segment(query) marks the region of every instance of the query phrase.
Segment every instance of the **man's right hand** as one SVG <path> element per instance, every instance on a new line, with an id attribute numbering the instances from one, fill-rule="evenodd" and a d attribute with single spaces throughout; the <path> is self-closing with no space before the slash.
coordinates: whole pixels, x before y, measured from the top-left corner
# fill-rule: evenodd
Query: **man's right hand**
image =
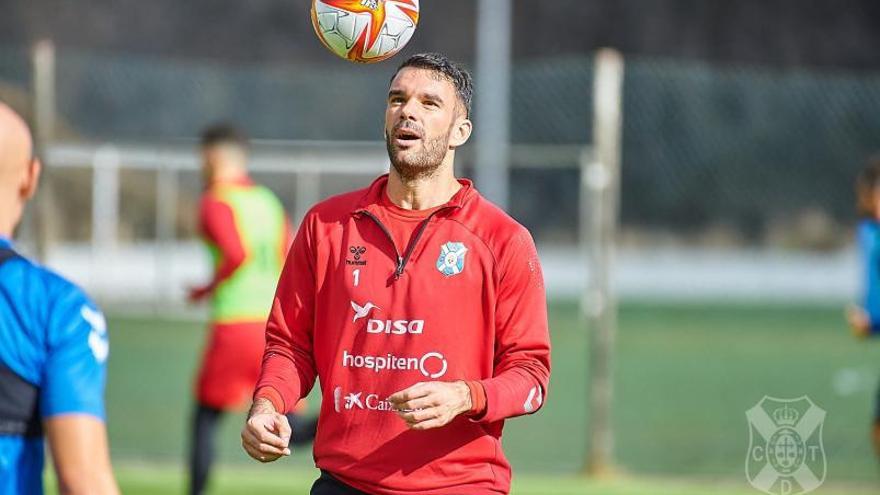
<path id="1" fill-rule="evenodd" d="M 209 285 L 205 286 L 193 287 L 189 288 L 187 292 L 187 299 L 190 304 L 195 304 L 207 298 L 213 291 L 213 287 Z"/>
<path id="2" fill-rule="evenodd" d="M 863 339 L 870 336 L 871 332 L 871 322 L 869 314 L 860 306 L 851 305 L 846 308 L 846 317 L 852 332 L 855 337 Z"/>
<path id="3" fill-rule="evenodd" d="M 272 462 L 283 456 L 290 455 L 291 451 L 288 446 L 291 435 L 291 428 L 287 419 L 283 414 L 278 413 L 267 399 L 259 398 L 255 400 L 241 434 L 243 448 L 253 458 L 261 462 Z"/>

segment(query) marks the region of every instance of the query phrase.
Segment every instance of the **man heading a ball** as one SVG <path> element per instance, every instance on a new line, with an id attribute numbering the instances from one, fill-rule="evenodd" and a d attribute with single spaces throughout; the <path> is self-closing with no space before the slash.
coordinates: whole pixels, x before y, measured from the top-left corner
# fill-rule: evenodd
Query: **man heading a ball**
<path id="1" fill-rule="evenodd" d="M 544 286 L 536 249 L 528 231 L 478 193 L 470 181 L 454 177 L 455 150 L 471 136 L 472 80 L 466 70 L 439 54 L 418 54 L 404 61 L 392 79 L 386 107 L 385 132 L 391 170 L 367 188 L 331 198 L 314 206 L 302 222 L 280 279 L 267 327 L 267 343 L 254 402 L 242 435 L 243 446 L 250 456 L 267 463 L 289 453 L 291 430 L 283 414 L 307 394 L 319 377 L 323 398 L 313 456 L 322 473 L 311 494 L 508 494 L 511 471 L 499 445 L 504 419 L 536 412 L 543 404 L 550 375 L 550 347 Z"/>

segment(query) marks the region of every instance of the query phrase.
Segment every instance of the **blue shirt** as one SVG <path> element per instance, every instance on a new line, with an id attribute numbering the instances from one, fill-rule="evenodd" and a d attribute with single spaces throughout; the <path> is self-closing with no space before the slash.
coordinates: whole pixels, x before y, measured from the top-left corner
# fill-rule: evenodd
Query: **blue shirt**
<path id="1" fill-rule="evenodd" d="M 862 306 L 869 316 L 871 324 L 871 333 L 880 333 L 880 223 L 872 219 L 861 220 L 858 227 L 857 238 L 862 258 L 862 267 L 863 279 Z"/>
<path id="2" fill-rule="evenodd" d="M 45 419 L 64 414 L 88 414 L 103 420 L 105 415 L 103 399 L 109 348 L 106 324 L 102 314 L 80 289 L 60 276 L 20 256 L 8 260 L 0 266 L 0 364 L 37 389 L 40 418 Z M 0 435 L 0 494 L 43 494 L 42 477 L 44 450 L 42 437 L 8 435 Z M 0 249 L 12 249 L 12 243 L 0 236 Z"/>

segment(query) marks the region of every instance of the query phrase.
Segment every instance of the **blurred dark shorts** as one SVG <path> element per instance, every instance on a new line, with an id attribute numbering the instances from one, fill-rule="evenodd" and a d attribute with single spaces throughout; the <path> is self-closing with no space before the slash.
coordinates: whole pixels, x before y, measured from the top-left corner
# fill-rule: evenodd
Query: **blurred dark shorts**
<path id="1" fill-rule="evenodd" d="M 878 386 L 877 395 L 876 393 L 875 401 L 875 405 L 874 420 L 875 424 L 880 425 L 880 386 Z"/>
<path id="2" fill-rule="evenodd" d="M 319 478 L 313 485 L 310 492 L 310 495 L 370 495 L 365 492 L 356 489 L 344 484 L 333 477 L 327 472 L 322 470 Z"/>

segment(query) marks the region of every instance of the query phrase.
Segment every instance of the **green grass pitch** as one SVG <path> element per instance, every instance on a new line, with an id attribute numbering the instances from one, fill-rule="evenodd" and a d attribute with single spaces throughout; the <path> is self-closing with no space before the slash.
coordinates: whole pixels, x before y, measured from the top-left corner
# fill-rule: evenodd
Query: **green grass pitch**
<path id="1" fill-rule="evenodd" d="M 576 476 L 584 460 L 587 366 L 587 335 L 574 304 L 559 302 L 551 305 L 551 330 L 553 341 L 553 373 L 548 403 L 539 415 L 508 421 L 503 444 L 514 468 L 514 494 L 645 494 L 652 493 L 737 494 L 758 493 L 745 482 L 744 463 L 749 438 L 744 412 L 765 395 L 786 398 L 807 395 L 828 412 L 823 432 L 828 468 L 827 483 L 817 493 L 842 494 L 877 493 L 879 467 L 871 452 L 867 434 L 880 367 L 880 342 L 857 342 L 848 336 L 839 307 L 830 305 L 624 304 L 621 309 L 615 359 L 616 394 L 614 408 L 617 460 L 624 475 L 615 481 L 587 482 Z M 111 350 L 107 403 L 112 453 L 124 494 L 181 493 L 193 377 L 205 335 L 202 324 L 171 320 L 110 316 Z M 243 414 L 229 415 L 218 438 L 219 464 L 213 493 L 239 493 L 257 487 L 261 494 L 305 493 L 315 474 L 309 452 L 301 450 L 277 464 L 263 467 L 251 462 L 240 449 L 238 434 Z"/>
<path id="2" fill-rule="evenodd" d="M 699 481 L 659 478 L 623 478 L 611 481 L 593 481 L 571 476 L 558 476 L 527 474 L 515 475 L 511 494 L 516 495 L 754 495 L 762 493 L 740 483 Z M 262 495 L 306 495 L 318 472 L 290 467 L 225 465 L 215 475 L 209 492 L 215 495 L 257 494 Z M 185 492 L 185 480 L 180 466 L 127 464 L 115 469 L 124 495 L 164 495 Z M 813 492 L 822 495 L 877 495 L 876 487 L 848 485 L 830 483 Z M 48 480 L 48 493 L 52 495 L 56 493 L 50 476 Z"/>

